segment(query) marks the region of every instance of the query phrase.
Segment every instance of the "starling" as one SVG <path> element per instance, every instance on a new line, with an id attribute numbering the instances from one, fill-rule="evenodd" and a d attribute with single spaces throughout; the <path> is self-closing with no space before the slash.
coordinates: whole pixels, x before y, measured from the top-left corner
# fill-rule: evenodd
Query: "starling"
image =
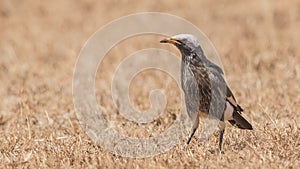
<path id="1" fill-rule="evenodd" d="M 208 60 L 203 51 L 198 40 L 195 36 L 188 34 L 181 34 L 159 41 L 162 43 L 170 43 L 174 45 L 179 49 L 182 56 L 181 67 L 181 86 L 184 92 L 185 101 L 188 115 L 194 122 L 191 134 L 188 138 L 186 144 L 189 144 L 199 125 L 199 117 L 205 115 L 209 115 L 214 118 L 220 120 L 219 125 L 220 131 L 219 144 L 219 148 L 221 151 L 223 136 L 225 129 L 225 121 L 228 119 L 229 123 L 241 129 L 245 129 L 252 130 L 252 126 L 246 119 L 242 117 L 241 113 L 243 110 L 237 103 L 233 94 L 225 81 L 223 76 L 224 74 L 222 70 L 219 66 Z"/>

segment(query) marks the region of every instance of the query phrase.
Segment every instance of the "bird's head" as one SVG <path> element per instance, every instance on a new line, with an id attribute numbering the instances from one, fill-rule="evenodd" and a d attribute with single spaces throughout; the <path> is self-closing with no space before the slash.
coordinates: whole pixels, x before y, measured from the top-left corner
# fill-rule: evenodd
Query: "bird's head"
<path id="1" fill-rule="evenodd" d="M 190 34 L 177 34 L 179 35 L 172 36 L 172 37 L 161 40 L 160 43 L 169 43 L 174 45 L 179 49 L 182 54 L 183 58 L 183 60 L 187 59 L 190 63 L 191 59 L 199 61 L 200 57 L 204 56 L 198 40 L 196 37 Z M 199 57 L 196 57 L 197 56 Z"/>
<path id="2" fill-rule="evenodd" d="M 194 36 L 190 34 L 179 34 L 174 36 L 173 36 L 169 38 L 164 39 L 159 42 L 164 43 L 170 43 L 176 46 L 179 50 L 183 50 L 194 51 L 195 49 L 200 47 L 200 45 L 198 39 Z"/>

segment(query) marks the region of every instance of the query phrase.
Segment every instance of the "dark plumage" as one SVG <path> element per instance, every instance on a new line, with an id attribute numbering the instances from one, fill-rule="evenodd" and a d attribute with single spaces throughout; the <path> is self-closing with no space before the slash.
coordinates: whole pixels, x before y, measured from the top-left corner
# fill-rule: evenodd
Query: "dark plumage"
<path id="1" fill-rule="evenodd" d="M 227 120 L 233 125 L 241 129 L 247 129 L 252 130 L 251 124 L 241 116 L 242 108 L 237 103 L 231 91 L 227 85 L 223 77 L 223 72 L 221 68 L 207 59 L 196 37 L 188 34 L 179 34 L 167 39 L 162 40 L 161 43 L 170 43 L 175 45 L 180 51 L 182 55 L 181 70 L 181 85 L 185 95 L 185 99 L 188 115 L 194 122 L 192 132 L 187 142 L 188 145 L 198 127 L 200 115 L 209 115 L 209 116 L 220 120 L 220 136 L 219 147 L 221 151 L 223 135 L 225 129 L 225 125 L 224 121 Z"/>

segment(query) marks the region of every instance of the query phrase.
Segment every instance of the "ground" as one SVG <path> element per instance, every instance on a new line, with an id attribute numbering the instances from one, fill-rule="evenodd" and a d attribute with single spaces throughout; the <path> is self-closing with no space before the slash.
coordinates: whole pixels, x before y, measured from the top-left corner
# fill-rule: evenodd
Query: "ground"
<path id="1" fill-rule="evenodd" d="M 159 2 L 153 1 L 78 1 L 72 0 L 34 1 L 0 0 L 0 93 L 1 97 L 0 106 L 0 168 L 146 168 L 300 168 L 300 114 L 299 110 L 300 96 L 300 47 L 300 2 L 295 0 L 289 1 L 241 1 L 235 0 L 223 1 L 176 1 L 168 0 Z M 77 119 L 72 100 L 72 81 L 74 69 L 80 50 L 91 35 L 97 30 L 114 19 L 133 13 L 148 11 L 165 12 L 185 18 L 201 29 L 213 43 L 222 61 L 227 80 L 241 106 L 245 109 L 244 115 L 252 123 L 254 131 L 239 130 L 227 124 L 222 154 L 213 150 L 217 145 L 218 133 L 214 134 L 205 144 L 198 144 L 199 131 L 186 152 L 181 149 L 184 142 L 167 152 L 153 157 L 139 159 L 116 156 L 104 150 L 92 141 L 81 128 Z M 170 97 L 165 114 L 149 126 L 138 127 L 123 119 L 119 119 L 116 109 L 112 107 L 109 83 L 110 73 L 104 74 L 99 69 L 95 86 L 97 101 L 111 114 L 110 118 L 123 125 L 118 130 L 127 134 L 138 137 L 147 137 L 158 134 L 171 125 L 178 112 L 177 99 Z M 135 78 L 130 89 L 132 102 L 138 109 L 148 109 L 148 89 L 162 87 L 169 91 L 169 96 L 177 97 L 178 89 L 172 80 L 161 81 L 162 77 L 168 79 L 163 73 L 144 72 L 144 74 Z M 163 48 L 176 51 L 174 47 L 158 44 L 159 37 L 147 35 L 125 40 L 112 49 L 107 60 L 102 69 L 113 72 L 120 60 L 120 55 L 129 54 L 139 49 L 151 47 Z"/>

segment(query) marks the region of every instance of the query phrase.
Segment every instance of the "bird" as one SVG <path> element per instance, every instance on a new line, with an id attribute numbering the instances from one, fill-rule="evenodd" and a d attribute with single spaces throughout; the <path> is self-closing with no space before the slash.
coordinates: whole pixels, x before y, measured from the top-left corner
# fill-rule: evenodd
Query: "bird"
<path id="1" fill-rule="evenodd" d="M 243 109 L 237 102 L 232 92 L 228 86 L 224 78 L 224 72 L 220 67 L 208 59 L 202 49 L 198 40 L 194 35 L 188 34 L 180 34 L 161 40 L 160 43 L 167 43 L 175 45 L 179 50 L 182 56 L 181 63 L 181 86 L 184 93 L 184 97 L 188 115 L 190 119 L 194 122 L 191 133 L 186 142 L 186 146 L 188 146 L 199 125 L 199 118 L 205 116 L 209 115 L 214 118 L 219 120 L 219 127 L 220 131 L 218 148 L 221 152 L 222 148 L 223 137 L 225 130 L 225 121 L 229 121 L 230 124 L 240 129 L 252 130 L 253 128 L 251 124 L 242 116 Z"/>

